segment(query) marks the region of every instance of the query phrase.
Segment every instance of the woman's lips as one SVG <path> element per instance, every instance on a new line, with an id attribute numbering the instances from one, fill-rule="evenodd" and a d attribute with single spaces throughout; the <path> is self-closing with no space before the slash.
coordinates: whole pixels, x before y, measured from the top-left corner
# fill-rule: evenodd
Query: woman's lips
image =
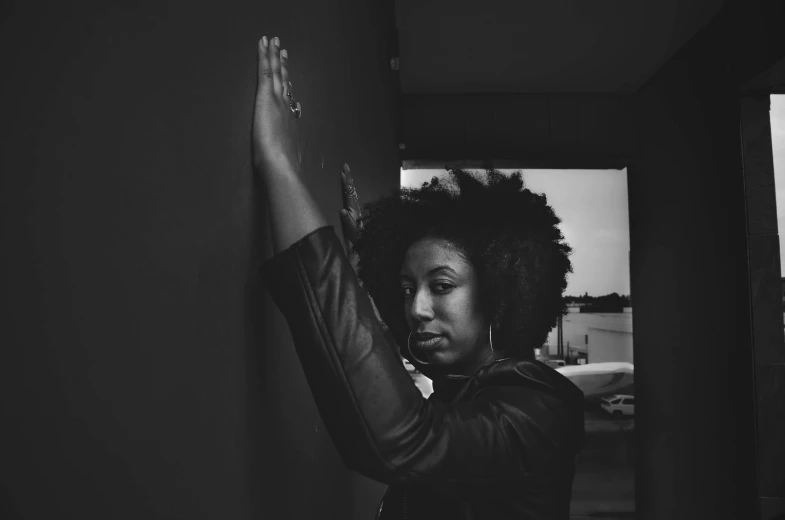
<path id="1" fill-rule="evenodd" d="M 437 347 L 441 342 L 444 336 L 440 335 L 433 335 L 426 339 L 422 338 L 415 338 L 414 342 L 416 347 L 420 349 L 433 349 Z"/>

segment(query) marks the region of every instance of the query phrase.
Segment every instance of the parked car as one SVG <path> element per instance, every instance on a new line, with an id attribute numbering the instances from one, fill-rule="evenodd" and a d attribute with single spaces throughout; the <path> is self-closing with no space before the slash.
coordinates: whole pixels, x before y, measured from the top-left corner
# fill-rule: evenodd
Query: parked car
<path id="1" fill-rule="evenodd" d="M 612 396 L 601 399 L 601 408 L 616 418 L 620 418 L 626 416 L 634 416 L 634 396 L 630 395 L 622 395 L 619 394 Z"/>
<path id="2" fill-rule="evenodd" d="M 600 408 L 601 398 L 612 398 L 619 395 L 634 395 L 634 365 L 626 362 L 602 362 L 580 365 L 566 365 L 555 369 L 572 381 L 584 394 L 584 398 L 588 401 L 596 402 L 596 407 Z"/>

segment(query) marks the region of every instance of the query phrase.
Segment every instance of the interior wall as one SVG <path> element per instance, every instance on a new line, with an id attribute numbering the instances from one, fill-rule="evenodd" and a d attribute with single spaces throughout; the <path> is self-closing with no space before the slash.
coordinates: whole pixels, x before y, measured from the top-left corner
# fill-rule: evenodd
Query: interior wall
<path id="1" fill-rule="evenodd" d="M 634 135 L 630 130 L 629 114 L 633 95 L 612 94 L 403 94 L 402 159 L 419 161 L 476 160 L 492 162 L 496 167 L 525 168 L 544 168 L 621 169 L 625 167 L 634 150 Z"/>
<path id="2" fill-rule="evenodd" d="M 760 485 L 756 457 L 754 356 L 750 318 L 750 292 L 745 191 L 740 140 L 740 81 L 774 56 L 765 37 L 767 24 L 760 17 L 763 3 L 732 4 L 655 75 L 637 95 L 636 106 L 637 151 L 629 170 L 632 289 L 635 301 L 637 403 L 642 413 L 636 417 L 638 437 L 637 507 L 641 518 L 760 518 Z"/>
<path id="3" fill-rule="evenodd" d="M 770 107 L 770 95 L 746 96 L 741 99 L 741 127 L 748 223 L 747 227 L 750 275 L 754 354 L 756 379 L 756 424 L 758 459 L 758 478 L 762 519 L 767 520 L 785 514 L 785 409 L 785 339 L 783 335 L 783 309 L 781 286 L 780 252 Z"/>
<path id="4" fill-rule="evenodd" d="M 250 170 L 250 129 L 256 74 L 256 44 L 261 35 L 280 36 L 291 57 L 294 93 L 303 106 L 300 139 L 306 147 L 304 172 L 330 222 L 339 229 L 341 162 L 351 163 L 360 197 L 374 198 L 397 185 L 399 175 L 394 116 L 398 102 L 397 79 L 388 64 L 394 21 L 393 2 L 237 1 L 222 5 L 164 0 L 123 5 L 109 2 L 16 2 L 5 12 L 0 33 L 2 165 L 3 320 L 0 355 L 3 420 L 0 436 L 3 518 L 189 519 L 204 518 L 322 518 L 373 517 L 380 488 L 346 472 L 320 422 L 282 318 L 270 302 L 256 273 L 268 252 L 261 194 Z M 357 485 L 371 491 L 356 498 Z"/>

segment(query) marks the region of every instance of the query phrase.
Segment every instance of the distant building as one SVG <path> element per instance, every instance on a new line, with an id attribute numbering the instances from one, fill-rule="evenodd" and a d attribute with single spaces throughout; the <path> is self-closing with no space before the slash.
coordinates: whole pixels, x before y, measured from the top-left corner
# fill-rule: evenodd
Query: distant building
<path id="1" fill-rule="evenodd" d="M 624 312 L 610 313 L 581 313 L 579 308 L 569 308 L 568 313 L 563 318 L 562 323 L 564 354 L 569 357 L 586 359 L 587 363 L 608 362 L 633 362 L 632 308 L 624 308 Z M 555 327 L 549 335 L 546 345 L 541 351 L 546 357 L 555 357 L 558 352 L 558 336 Z"/>
<path id="2" fill-rule="evenodd" d="M 633 363 L 633 345 L 632 322 L 618 321 L 605 327 L 593 327 L 589 328 L 588 363 L 621 362 Z"/>

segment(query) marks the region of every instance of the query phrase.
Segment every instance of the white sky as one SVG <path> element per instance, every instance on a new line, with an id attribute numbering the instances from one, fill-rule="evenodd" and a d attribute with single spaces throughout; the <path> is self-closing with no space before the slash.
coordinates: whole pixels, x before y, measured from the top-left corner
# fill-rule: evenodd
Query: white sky
<path id="1" fill-rule="evenodd" d="M 523 178 L 527 188 L 546 195 L 548 202 L 562 221 L 560 227 L 567 243 L 574 249 L 571 258 L 574 272 L 569 277 L 565 295 L 581 295 L 587 292 L 594 297 L 611 293 L 630 294 L 629 269 L 629 220 L 626 170 L 524 170 Z M 418 187 L 435 176 L 444 175 L 445 170 L 401 170 L 401 184 L 406 187 Z M 504 172 L 511 172 L 516 170 L 500 170 Z"/>
<path id="2" fill-rule="evenodd" d="M 775 178 L 776 200 L 778 219 L 778 226 L 780 237 L 780 243 L 781 273 L 785 273 L 785 95 L 771 95 L 771 103 L 770 116 L 771 120 L 772 142 Z"/>

